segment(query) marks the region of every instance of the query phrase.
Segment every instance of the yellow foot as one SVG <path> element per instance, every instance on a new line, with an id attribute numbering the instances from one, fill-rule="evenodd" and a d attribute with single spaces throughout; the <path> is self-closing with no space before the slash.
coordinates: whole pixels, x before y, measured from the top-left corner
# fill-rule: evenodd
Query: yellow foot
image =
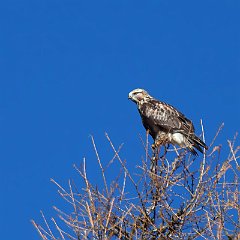
<path id="1" fill-rule="evenodd" d="M 151 145 L 151 146 L 153 150 L 160 147 L 163 143 L 162 141 L 155 141 L 154 144 Z"/>

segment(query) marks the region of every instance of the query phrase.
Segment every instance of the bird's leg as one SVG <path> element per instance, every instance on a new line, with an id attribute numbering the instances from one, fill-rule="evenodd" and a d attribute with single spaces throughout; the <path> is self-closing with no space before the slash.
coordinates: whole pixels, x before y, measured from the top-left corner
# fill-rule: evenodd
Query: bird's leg
<path id="1" fill-rule="evenodd" d="M 161 139 L 156 139 L 152 145 L 153 146 L 151 146 L 153 151 L 156 151 L 154 150 L 159 149 L 160 145 L 162 145 L 162 143 Z M 159 151 L 158 150 L 158 152 L 159 152 Z"/>
<path id="2" fill-rule="evenodd" d="M 163 160 L 167 152 L 167 150 L 169 146 L 169 143 L 167 147 L 166 146 L 167 139 L 166 138 L 165 134 L 159 133 L 155 139 L 154 144 L 152 144 L 153 154 L 154 157 L 153 158 L 154 162 L 156 162 L 160 159 Z M 159 157 L 160 150 L 160 146 L 163 145 L 164 145 L 164 153 L 163 155 Z M 155 164 L 156 166 L 156 163 Z"/>
<path id="3" fill-rule="evenodd" d="M 159 159 L 159 155 L 161 143 L 160 141 L 155 141 L 153 145 L 152 143 L 152 148 L 154 157 L 156 161 Z"/>

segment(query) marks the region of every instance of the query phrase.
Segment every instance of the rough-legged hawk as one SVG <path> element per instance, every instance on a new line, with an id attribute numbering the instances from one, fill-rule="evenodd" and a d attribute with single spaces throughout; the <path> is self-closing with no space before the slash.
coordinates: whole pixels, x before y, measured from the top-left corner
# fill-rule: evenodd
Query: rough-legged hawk
<path id="1" fill-rule="evenodd" d="M 154 140 L 154 144 L 153 147 L 158 147 L 161 145 L 170 144 L 176 144 L 180 146 L 189 149 L 194 155 L 198 155 L 194 148 L 198 150 L 203 153 L 203 148 L 208 149 L 207 145 L 198 137 L 195 135 L 193 123 L 188 119 L 180 112 L 172 106 L 163 102 L 157 100 L 150 96 L 145 90 L 141 89 L 135 89 L 129 93 L 129 99 L 130 99 L 137 104 L 139 113 L 140 113 L 144 127 L 147 130 Z"/>

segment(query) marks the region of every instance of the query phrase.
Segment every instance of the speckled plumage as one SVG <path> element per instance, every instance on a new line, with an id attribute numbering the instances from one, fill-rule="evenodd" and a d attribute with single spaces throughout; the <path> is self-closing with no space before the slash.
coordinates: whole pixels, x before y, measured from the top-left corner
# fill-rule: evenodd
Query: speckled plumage
<path id="1" fill-rule="evenodd" d="M 192 153 L 196 155 L 197 153 L 194 148 L 195 148 L 201 152 L 203 152 L 203 148 L 207 149 L 206 144 L 199 138 L 195 135 L 194 131 L 194 127 L 191 120 L 187 118 L 180 112 L 172 106 L 166 103 L 157 100 L 150 96 L 145 90 L 141 89 L 135 89 L 129 93 L 129 99 L 130 99 L 137 104 L 140 115 L 142 119 L 143 124 L 145 128 L 154 139 L 154 143 L 156 147 L 169 143 L 178 145 L 182 147 L 188 148 Z"/>

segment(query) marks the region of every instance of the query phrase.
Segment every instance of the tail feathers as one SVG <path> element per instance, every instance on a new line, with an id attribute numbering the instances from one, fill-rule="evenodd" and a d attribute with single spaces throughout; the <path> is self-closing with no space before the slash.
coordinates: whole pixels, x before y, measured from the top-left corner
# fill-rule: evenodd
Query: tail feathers
<path id="1" fill-rule="evenodd" d="M 208 150 L 208 146 L 198 137 L 195 135 L 194 137 L 194 141 L 195 141 L 200 145 L 207 150 Z"/>
<path id="2" fill-rule="evenodd" d="M 203 153 L 203 149 L 204 147 L 207 151 L 208 147 L 200 138 L 195 135 L 194 135 L 190 137 L 188 137 L 189 146 L 187 147 L 194 155 L 198 155 L 195 149 L 193 148 L 196 148 L 199 152 Z"/>

